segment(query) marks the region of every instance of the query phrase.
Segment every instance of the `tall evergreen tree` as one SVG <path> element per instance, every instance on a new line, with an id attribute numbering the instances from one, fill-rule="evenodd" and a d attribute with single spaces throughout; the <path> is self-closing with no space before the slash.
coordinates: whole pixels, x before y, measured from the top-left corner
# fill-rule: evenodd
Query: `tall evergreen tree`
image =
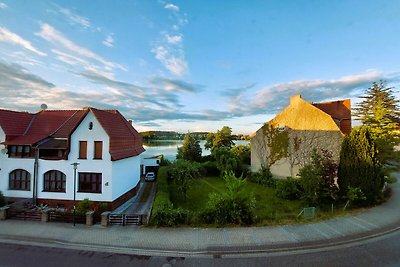
<path id="1" fill-rule="evenodd" d="M 351 134 L 345 138 L 342 144 L 340 155 L 340 162 L 338 172 L 338 182 L 341 195 L 345 196 L 349 187 L 356 188 L 360 188 L 365 196 L 368 203 L 374 203 L 379 202 L 382 198 L 382 191 L 381 191 L 384 181 L 382 170 L 382 164 L 379 162 L 377 144 L 372 136 L 372 129 L 368 126 L 354 127 Z"/>
<path id="2" fill-rule="evenodd" d="M 201 161 L 202 150 L 200 146 L 199 141 L 191 134 L 189 133 L 185 135 L 183 144 L 182 146 L 178 148 L 177 159 L 182 159 L 192 161 L 197 161 L 197 162 Z"/>
<path id="3" fill-rule="evenodd" d="M 393 138 L 395 137 L 395 131 L 398 126 L 400 115 L 399 100 L 395 98 L 393 91 L 394 87 L 387 87 L 385 81 L 380 81 L 379 83 L 375 82 L 366 91 L 364 96 L 361 96 L 362 101 L 357 106 L 353 115 L 357 117 L 363 124 L 371 127 L 373 131 L 372 134 L 377 137 L 379 136 L 384 137 L 389 141 L 394 142 Z"/>

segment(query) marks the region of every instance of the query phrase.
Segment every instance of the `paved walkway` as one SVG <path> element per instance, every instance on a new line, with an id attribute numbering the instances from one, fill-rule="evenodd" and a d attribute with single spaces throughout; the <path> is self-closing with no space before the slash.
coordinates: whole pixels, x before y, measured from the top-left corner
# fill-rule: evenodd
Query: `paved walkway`
<path id="1" fill-rule="evenodd" d="M 321 222 L 299 225 L 290 225 L 270 227 L 226 228 L 155 228 L 131 226 L 114 226 L 105 228 L 98 225 L 92 226 L 78 225 L 74 228 L 72 224 L 31 222 L 8 220 L 0 222 L 0 241 L 15 240 L 40 243 L 52 246 L 57 246 L 93 249 L 107 251 L 117 251 L 123 253 L 163 254 L 168 253 L 178 255 L 229 253 L 252 251 L 274 251 L 311 246 L 324 246 L 339 242 L 347 242 L 352 239 L 368 236 L 395 229 L 400 226 L 400 182 L 390 185 L 393 193 L 389 201 L 383 204 L 356 215 L 343 217 Z M 397 177 L 400 181 L 400 177 L 398 172 Z"/>

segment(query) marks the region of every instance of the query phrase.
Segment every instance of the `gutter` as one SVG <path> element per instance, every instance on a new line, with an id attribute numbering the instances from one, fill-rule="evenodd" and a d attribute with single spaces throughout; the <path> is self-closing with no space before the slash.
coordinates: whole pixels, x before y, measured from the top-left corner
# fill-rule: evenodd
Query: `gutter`
<path id="1" fill-rule="evenodd" d="M 37 192 L 38 184 L 37 186 L 38 176 L 39 158 L 40 146 L 45 143 L 52 139 L 49 138 L 47 138 L 43 140 L 38 142 L 36 146 L 34 147 L 35 151 L 34 169 L 33 186 L 32 204 L 35 206 L 37 205 Z"/>

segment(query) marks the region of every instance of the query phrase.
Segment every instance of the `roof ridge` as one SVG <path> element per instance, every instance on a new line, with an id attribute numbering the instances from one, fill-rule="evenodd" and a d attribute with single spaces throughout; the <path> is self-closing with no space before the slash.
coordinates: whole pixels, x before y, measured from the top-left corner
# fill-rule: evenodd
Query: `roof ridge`
<path id="1" fill-rule="evenodd" d="M 57 131 L 63 127 L 67 122 L 71 120 L 71 118 L 75 116 L 76 113 L 77 115 L 77 111 L 78 112 L 81 110 L 76 110 L 68 119 L 64 121 L 65 122 L 61 124 L 54 132 L 49 135 L 50 136 L 54 135 Z M 73 111 L 72 109 L 71 111 Z"/>
<path id="2" fill-rule="evenodd" d="M 29 130 L 33 123 L 33 122 L 35 119 L 37 115 L 37 112 L 36 114 L 32 114 L 33 116 L 30 122 L 29 123 L 29 124 L 22 135 L 25 136 Z"/>

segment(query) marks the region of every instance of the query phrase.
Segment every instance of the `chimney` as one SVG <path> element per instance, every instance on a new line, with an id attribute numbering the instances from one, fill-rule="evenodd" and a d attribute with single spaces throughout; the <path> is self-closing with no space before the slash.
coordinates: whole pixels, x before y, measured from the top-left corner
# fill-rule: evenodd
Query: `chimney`
<path id="1" fill-rule="evenodd" d="M 128 120 L 129 124 L 133 125 L 132 124 L 132 120 Z"/>

